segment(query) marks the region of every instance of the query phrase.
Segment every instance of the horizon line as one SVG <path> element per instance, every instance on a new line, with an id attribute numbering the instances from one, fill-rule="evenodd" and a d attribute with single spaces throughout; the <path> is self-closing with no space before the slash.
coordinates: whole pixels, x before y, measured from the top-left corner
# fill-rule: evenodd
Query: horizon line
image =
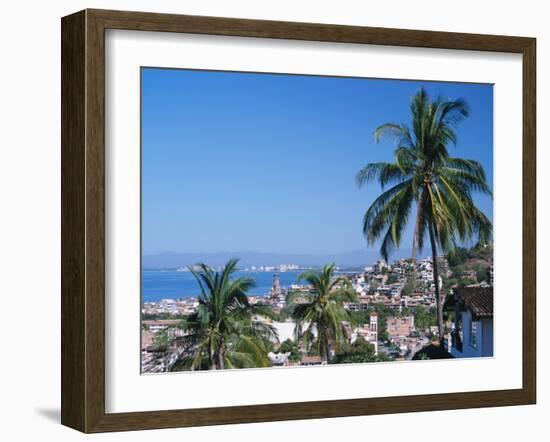
<path id="1" fill-rule="evenodd" d="M 305 255 L 318 256 L 335 254 L 335 255 L 359 252 L 379 252 L 379 249 L 350 249 L 350 250 L 338 252 L 317 252 L 319 253 L 311 252 L 276 252 L 258 251 L 250 250 L 228 251 L 203 252 L 195 251 L 185 252 L 187 251 L 173 251 L 151 252 L 142 253 L 142 256 L 151 256 L 169 254 L 206 254 L 210 255 L 219 254 L 243 254 L 247 253 L 264 254 L 289 255 Z M 401 248 L 399 249 L 394 249 L 393 252 L 413 250 L 411 248 Z"/>

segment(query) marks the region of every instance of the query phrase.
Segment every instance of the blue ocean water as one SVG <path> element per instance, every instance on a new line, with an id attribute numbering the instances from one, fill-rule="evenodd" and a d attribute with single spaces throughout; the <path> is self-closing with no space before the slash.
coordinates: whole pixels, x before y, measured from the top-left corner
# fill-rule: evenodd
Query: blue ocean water
<path id="1" fill-rule="evenodd" d="M 142 273 L 142 302 L 155 302 L 164 299 L 171 299 L 195 297 L 199 295 L 200 291 L 199 287 L 193 275 L 189 272 L 185 272 L 154 270 L 144 270 Z M 251 295 L 265 295 L 269 293 L 273 284 L 273 278 L 274 274 L 271 272 L 236 272 L 233 277 L 249 277 L 255 279 L 256 285 L 249 293 Z M 297 283 L 297 279 L 300 272 L 279 272 L 280 286 L 282 287 Z"/>

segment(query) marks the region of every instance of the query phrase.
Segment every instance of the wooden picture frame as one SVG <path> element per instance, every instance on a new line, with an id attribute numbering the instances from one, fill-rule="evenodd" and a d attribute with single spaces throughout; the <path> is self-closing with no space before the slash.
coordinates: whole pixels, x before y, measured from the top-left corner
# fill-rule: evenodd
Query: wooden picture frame
<path id="1" fill-rule="evenodd" d="M 536 75 L 536 42 L 533 38 L 301 23 L 99 10 L 85 10 L 62 18 L 62 369 L 62 424 L 84 432 L 99 432 L 317 418 L 529 404 L 536 402 Z M 514 53 L 521 54 L 523 61 L 523 333 L 523 385 L 519 389 L 291 403 L 109 414 L 105 412 L 105 104 L 105 29 L 153 31 L 330 42 Z"/>

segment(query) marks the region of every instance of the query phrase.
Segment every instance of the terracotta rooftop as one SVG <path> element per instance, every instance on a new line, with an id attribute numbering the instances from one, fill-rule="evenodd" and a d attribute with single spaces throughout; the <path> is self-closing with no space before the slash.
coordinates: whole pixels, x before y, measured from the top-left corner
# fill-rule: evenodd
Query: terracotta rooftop
<path id="1" fill-rule="evenodd" d="M 319 356 L 309 356 L 305 355 L 301 360 L 302 364 L 307 364 L 320 363 L 322 362 L 322 358 Z"/>
<path id="2" fill-rule="evenodd" d="M 477 318 L 489 318 L 493 317 L 493 287 L 465 287 L 456 289 L 456 297 L 464 303 L 466 307 L 472 311 Z"/>

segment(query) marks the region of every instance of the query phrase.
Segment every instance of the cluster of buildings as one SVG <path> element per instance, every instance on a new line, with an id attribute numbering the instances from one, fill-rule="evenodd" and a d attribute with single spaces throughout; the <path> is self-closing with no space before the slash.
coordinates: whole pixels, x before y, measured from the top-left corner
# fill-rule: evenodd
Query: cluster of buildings
<path id="1" fill-rule="evenodd" d="M 400 360 L 412 358 L 416 352 L 431 342 L 429 336 L 432 331 L 418 331 L 415 326 L 415 316 L 412 314 L 405 316 L 387 318 L 386 330 L 388 335 L 388 340 L 390 345 L 387 349 L 388 353 L 392 354 L 394 358 Z"/>
<path id="2" fill-rule="evenodd" d="M 301 267 L 295 264 L 280 264 L 276 266 L 251 266 L 244 269 L 244 271 L 257 272 L 282 272 L 297 271 L 301 269 Z"/>
<path id="3" fill-rule="evenodd" d="M 149 316 L 167 315 L 174 316 L 185 316 L 194 312 L 198 306 L 198 302 L 196 298 L 189 298 L 185 299 L 165 299 L 155 302 L 146 302 L 142 303 L 142 315 Z"/>
<path id="4" fill-rule="evenodd" d="M 342 323 L 350 345 L 360 336 L 373 345 L 376 353 L 382 352 L 394 360 L 412 359 L 417 353 L 431 344 L 431 337 L 437 334 L 437 327 L 433 325 L 425 329 L 418 329 L 415 325 L 415 309 L 421 305 L 428 310 L 436 308 L 435 289 L 433 281 L 433 263 L 431 258 L 425 258 L 413 264 L 411 259 L 401 259 L 390 265 L 381 260 L 359 272 L 348 272 L 347 276 L 357 294 L 357 302 L 344 304 L 345 309 L 355 312 L 369 312 L 369 322 L 359 326 Z M 490 356 L 493 352 L 492 304 L 493 300 L 492 285 L 493 270 L 491 266 L 489 283 L 482 283 L 444 293 L 442 279 L 453 276 L 445 257 L 441 256 L 438 260 L 440 290 L 446 300 L 446 308 L 454 309 L 454 320 L 446 325 L 448 333 L 444 351 L 454 357 Z M 172 340 L 183 332 L 169 319 L 165 320 L 143 321 L 142 348 L 142 372 L 151 373 L 166 371 L 181 355 L 181 350 L 174 347 L 159 352 L 154 339 L 162 331 Z M 311 288 L 301 285 L 286 287 L 280 286 L 279 271 L 295 270 L 293 265 L 274 268 L 273 285 L 268 296 L 252 296 L 248 298 L 251 304 L 261 303 L 281 312 L 286 306 L 286 298 L 289 291 L 307 293 Z M 149 314 L 187 315 L 195 311 L 198 304 L 196 298 L 143 303 L 142 313 Z M 290 354 L 271 352 L 269 357 L 273 366 L 302 365 L 318 365 L 324 363 L 319 356 L 304 356 L 298 361 L 289 359 Z M 281 343 L 286 337 L 291 338 L 294 323 L 287 319 L 287 322 L 273 323 L 279 331 Z M 378 329 L 380 324 L 376 310 L 377 306 L 394 313 L 385 316 L 385 330 Z M 254 271 L 266 271 L 264 266 Z M 382 330 L 385 336 L 384 341 L 380 337 Z"/>
<path id="5" fill-rule="evenodd" d="M 169 367 L 176 362 L 182 354 L 183 349 L 177 347 L 174 343 L 175 339 L 184 335 L 184 331 L 178 327 L 181 322 L 179 319 L 161 319 L 156 320 L 142 320 L 141 347 L 141 367 L 142 373 L 159 373 L 168 371 Z"/>
<path id="6" fill-rule="evenodd" d="M 367 311 L 372 305 L 381 305 L 390 309 L 400 312 L 405 308 L 413 308 L 421 305 L 429 309 L 435 307 L 435 287 L 433 283 L 433 269 L 431 257 L 420 261 L 415 265 L 409 260 L 402 259 L 389 266 L 385 261 L 380 260 L 372 266 L 366 267 L 364 273 L 349 275 L 358 296 L 358 302 L 348 304 L 347 308 L 352 311 Z M 441 262 L 448 268 L 445 257 L 441 257 Z M 442 282 L 440 276 L 440 288 Z M 407 283 L 409 286 L 406 291 Z"/>

